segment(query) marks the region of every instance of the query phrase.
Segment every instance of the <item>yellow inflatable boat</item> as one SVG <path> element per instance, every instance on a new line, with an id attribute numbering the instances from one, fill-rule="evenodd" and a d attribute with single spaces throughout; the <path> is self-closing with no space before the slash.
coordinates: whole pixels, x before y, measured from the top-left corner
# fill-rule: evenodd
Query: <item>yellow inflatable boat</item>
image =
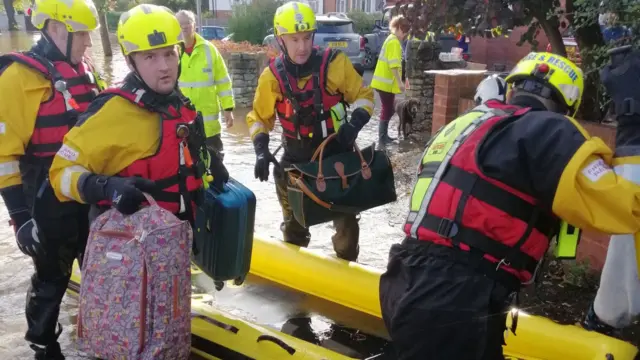
<path id="1" fill-rule="evenodd" d="M 295 246 L 276 240 L 262 238 L 255 236 L 251 267 L 251 273 L 274 282 L 359 311 L 380 318 L 379 285 L 380 271 L 371 267 L 349 262 L 311 250 Z M 639 351 L 636 347 L 626 342 L 583 329 L 573 325 L 561 325 L 542 317 L 530 315 L 519 311 L 517 334 L 507 333 L 505 351 L 512 359 L 547 359 L 570 360 L 623 359 L 632 360 Z M 507 319 L 510 326 L 511 317 Z"/>
<path id="2" fill-rule="evenodd" d="M 243 293 L 244 297 L 251 296 L 247 292 L 229 285 L 221 292 L 214 292 L 214 282 L 198 269 L 194 268 L 192 272 L 193 282 L 202 284 L 209 289 L 209 293 L 204 292 L 196 283 L 192 297 L 191 310 L 192 350 L 193 358 L 198 359 L 250 360 L 254 359 L 277 360 L 287 359 L 330 360 L 352 360 L 353 358 L 300 339 L 275 329 L 275 327 L 259 325 L 245 320 L 240 316 L 231 314 L 233 310 L 225 311 L 219 307 L 231 308 L 228 303 L 234 303 L 237 297 L 229 294 L 221 300 L 222 306 L 213 306 L 213 302 L 218 303 L 218 293 Z M 74 297 L 78 297 L 81 278 L 78 266 L 76 261 L 68 288 L 68 293 Z M 270 312 L 274 308 L 266 309 L 256 305 L 256 310 Z M 256 282 L 255 278 L 249 277 L 247 283 Z"/>
<path id="3" fill-rule="evenodd" d="M 212 280 L 195 268 L 193 272 L 194 293 L 192 297 L 192 352 L 205 359 L 362 359 L 367 358 L 379 360 L 394 358 L 383 354 L 388 336 L 381 320 L 378 290 L 379 270 L 274 240 L 255 236 L 250 275 L 242 286 L 235 287 L 228 283 L 222 291 L 216 293 Z M 639 350 L 631 344 L 571 325 L 560 325 L 550 320 L 519 311 L 517 336 L 510 332 L 506 335 L 505 358 L 511 360 L 633 360 Z M 315 314 L 310 322 L 320 322 L 330 329 L 326 332 L 339 335 L 344 333 L 356 343 L 369 341 L 369 347 L 380 346 L 379 356 L 356 351 L 334 337 L 315 334 L 313 329 L 305 329 L 297 320 L 300 314 Z M 69 286 L 69 292 L 76 295 L 79 290 L 80 274 L 76 263 Z"/>

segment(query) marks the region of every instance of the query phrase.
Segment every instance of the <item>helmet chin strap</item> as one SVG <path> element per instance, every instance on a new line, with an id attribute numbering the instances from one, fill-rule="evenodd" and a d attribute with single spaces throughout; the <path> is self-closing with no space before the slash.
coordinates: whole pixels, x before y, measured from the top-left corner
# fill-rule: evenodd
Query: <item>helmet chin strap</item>
<path id="1" fill-rule="evenodd" d="M 72 32 L 68 32 L 68 35 L 66 43 L 66 48 L 64 53 L 59 49 L 46 29 L 48 24 L 45 24 L 44 28 L 41 31 L 42 35 L 49 44 L 51 46 L 55 47 L 63 56 L 66 62 L 72 65 L 78 65 L 72 63 L 71 58 L 72 45 L 74 36 Z"/>

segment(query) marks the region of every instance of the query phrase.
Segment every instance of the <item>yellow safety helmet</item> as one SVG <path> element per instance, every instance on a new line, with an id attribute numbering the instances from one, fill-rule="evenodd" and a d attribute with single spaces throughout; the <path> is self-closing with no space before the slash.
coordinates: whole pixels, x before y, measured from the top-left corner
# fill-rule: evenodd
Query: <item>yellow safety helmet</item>
<path id="1" fill-rule="evenodd" d="M 179 22 L 175 17 L 172 11 L 166 7 L 150 4 L 141 4 L 122 14 L 119 20 L 117 31 L 117 38 L 125 57 L 132 53 L 155 49 L 183 43 L 184 41 Z"/>
<path id="2" fill-rule="evenodd" d="M 97 10 L 92 0 L 35 0 L 31 9 L 30 8 L 31 22 L 36 28 L 42 30 L 45 25 L 47 20 L 56 20 L 66 25 L 68 32 L 72 33 L 82 31 L 93 31 L 99 27 L 99 20 Z"/>
<path id="3" fill-rule="evenodd" d="M 274 34 L 278 36 L 286 34 L 291 34 L 305 32 L 317 31 L 317 26 L 315 14 L 312 8 L 307 4 L 300 2 L 289 2 L 277 8 L 274 18 Z"/>
<path id="4" fill-rule="evenodd" d="M 561 101 L 573 112 L 569 115 L 574 116 L 579 108 L 584 88 L 584 77 L 581 69 L 575 64 L 567 58 L 552 53 L 542 52 L 532 52 L 522 59 L 505 79 L 509 86 L 509 91 L 512 91 L 513 85 L 521 80 L 533 80 L 544 84 L 553 93 L 549 94 L 540 93 L 544 98 L 551 94 L 557 101 Z M 544 92 L 543 88 L 531 89 Z"/>

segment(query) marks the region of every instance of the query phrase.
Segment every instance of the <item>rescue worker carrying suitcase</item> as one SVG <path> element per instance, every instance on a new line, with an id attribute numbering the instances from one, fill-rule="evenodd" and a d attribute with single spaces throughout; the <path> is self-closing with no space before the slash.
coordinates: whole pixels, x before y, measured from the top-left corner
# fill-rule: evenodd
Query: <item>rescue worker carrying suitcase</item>
<path id="1" fill-rule="evenodd" d="M 219 186 L 228 180 L 228 174 L 220 159 L 206 151 L 202 117 L 177 89 L 177 82 L 183 41 L 179 24 L 173 13 L 166 7 L 142 3 L 121 15 L 117 31 L 117 37 L 130 70 L 120 87 L 107 89 L 90 106 L 66 137 L 63 146 L 54 159 L 50 172 L 53 189 L 60 200 L 100 205 L 102 210 L 112 206 L 124 214 L 131 214 L 137 211 L 145 199 L 143 192 L 149 193 L 161 206 L 177 215 L 180 219 L 194 222 L 194 208 L 201 198 L 203 179 Z M 208 175 L 201 157 L 210 158 L 213 179 Z"/>
<path id="2" fill-rule="evenodd" d="M 92 0 L 82 0 L 70 2 L 58 0 L 37 0 L 31 14 L 34 26 L 41 31 L 42 37 L 29 51 L 9 53 L 0 56 L 0 189 L 14 229 L 18 246 L 23 253 L 33 258 L 35 270 L 27 293 L 26 314 L 28 328 L 25 337 L 35 352 L 35 359 L 64 359 L 57 341 L 62 329 L 58 322 L 59 308 L 69 280 L 74 259 L 81 259 L 88 234 L 88 207 L 73 203 L 62 203 L 57 200 L 48 182 L 48 172 L 52 159 L 62 144 L 63 138 L 104 84 L 84 58 L 85 52 L 92 44 L 90 32 L 99 26 L 97 12 Z"/>
<path id="3" fill-rule="evenodd" d="M 252 110 L 246 118 L 257 156 L 255 168 L 255 177 L 267 182 L 269 174 L 269 162 L 278 163 L 269 150 L 269 132 L 274 129 L 276 113 L 283 128 L 282 142 L 284 151 L 279 167 L 274 171 L 277 195 L 283 211 L 284 222 L 281 227 L 285 241 L 305 248 L 310 243 L 310 232 L 295 220 L 287 196 L 287 183 L 283 169 L 290 164 L 308 162 L 316 149 L 328 135 L 337 132 L 337 141 L 330 142 L 325 151 L 325 157 L 352 150 L 359 131 L 368 123 L 374 107 L 372 90 L 364 86 L 362 78 L 356 71 L 347 56 L 338 50 L 313 48 L 313 39 L 317 26 L 314 12 L 309 5 L 299 2 L 289 2 L 278 8 L 274 17 L 274 32 L 283 53 L 272 60 L 259 78 Z M 338 257 L 354 261 L 358 255 L 359 225 L 355 215 L 337 215 L 334 221 L 336 232 L 332 239 Z M 345 116 L 337 115 L 331 110 L 343 100 L 352 105 L 353 111 L 349 122 L 338 121 Z"/>
<path id="4" fill-rule="evenodd" d="M 618 119 L 615 155 L 600 138 L 594 138 L 573 118 L 580 104 L 583 87 L 583 75 L 580 69 L 568 59 L 551 53 L 530 53 L 518 63 L 506 79 L 509 86 L 507 104 L 494 100 L 478 106 L 442 128 L 426 148 L 419 169 L 418 180 L 413 190 L 409 215 L 404 226 L 406 240 L 391 247 L 387 271 L 381 277 L 380 298 L 383 317 L 399 359 L 501 359 L 507 311 L 521 287 L 532 281 L 561 219 L 577 227 L 609 233 L 634 233 L 640 230 L 640 187 L 616 173 L 622 167 L 637 167 L 640 162 L 640 114 L 634 113 L 639 107 L 624 108 Z M 640 68 L 629 68 L 626 73 L 608 69 L 603 74 L 603 81 L 617 105 L 640 101 L 637 90 L 623 78 L 640 78 Z"/>

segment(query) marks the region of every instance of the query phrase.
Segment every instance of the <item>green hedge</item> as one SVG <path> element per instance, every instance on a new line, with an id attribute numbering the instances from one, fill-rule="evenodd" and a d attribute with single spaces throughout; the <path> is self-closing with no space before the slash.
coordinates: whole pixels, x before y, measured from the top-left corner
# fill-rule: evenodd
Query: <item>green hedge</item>
<path id="1" fill-rule="evenodd" d="M 228 34 L 234 33 L 233 40 L 236 42 L 247 41 L 253 44 L 261 45 L 264 38 L 267 34 L 267 30 L 273 27 L 273 18 L 278 7 L 283 4 L 283 0 L 253 0 L 250 4 L 240 3 L 232 6 L 233 11 L 228 23 Z"/>
<path id="2" fill-rule="evenodd" d="M 372 32 L 374 27 L 375 21 L 382 18 L 382 12 L 371 13 L 367 13 L 362 11 L 350 11 L 347 15 L 353 20 L 354 24 L 354 31 L 362 35 L 364 35 Z"/>

